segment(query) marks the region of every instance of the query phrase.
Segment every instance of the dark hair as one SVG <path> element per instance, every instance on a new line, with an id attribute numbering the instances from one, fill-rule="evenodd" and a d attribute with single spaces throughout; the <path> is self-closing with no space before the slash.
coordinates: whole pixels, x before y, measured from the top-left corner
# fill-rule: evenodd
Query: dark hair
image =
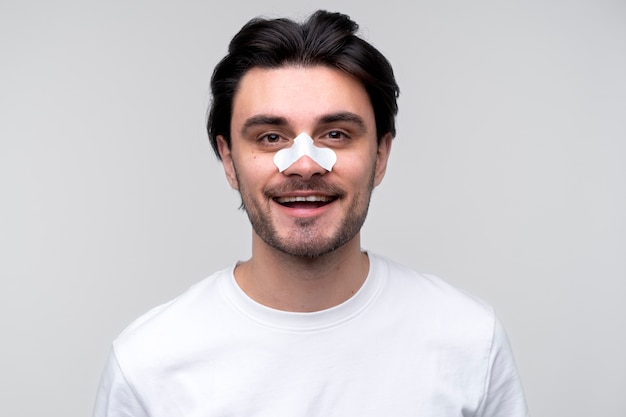
<path id="1" fill-rule="evenodd" d="M 361 82 L 368 94 L 374 111 L 378 141 L 389 132 L 395 137 L 395 117 L 398 111 L 397 102 L 399 91 L 390 63 L 375 47 L 355 35 L 359 26 L 346 15 L 319 10 L 312 15 L 306 22 L 299 24 L 291 20 L 282 18 L 269 20 L 260 18 L 251 19 L 231 40 L 227 55 L 219 62 L 214 71 L 211 80 L 212 101 L 208 116 L 207 129 L 212 146 L 219 159 L 217 136 L 222 134 L 230 147 L 231 134 L 230 128 L 233 100 L 240 81 L 247 71 L 255 67 L 268 68 L 276 68 L 288 65 L 301 65 L 305 66 L 324 65 L 344 71 Z"/>

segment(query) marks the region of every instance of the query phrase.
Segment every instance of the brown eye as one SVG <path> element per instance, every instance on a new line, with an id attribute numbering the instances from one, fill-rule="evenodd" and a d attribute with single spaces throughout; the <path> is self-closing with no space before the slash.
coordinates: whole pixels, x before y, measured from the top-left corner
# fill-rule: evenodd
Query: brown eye
<path id="1" fill-rule="evenodd" d="M 282 138 L 279 134 L 272 133 L 264 135 L 260 139 L 260 141 L 266 143 L 270 144 L 274 144 L 280 142 Z"/>
<path id="2" fill-rule="evenodd" d="M 335 131 L 329 131 L 326 135 L 327 138 L 335 140 L 347 139 L 348 137 L 344 132 L 337 130 L 333 130 Z"/>

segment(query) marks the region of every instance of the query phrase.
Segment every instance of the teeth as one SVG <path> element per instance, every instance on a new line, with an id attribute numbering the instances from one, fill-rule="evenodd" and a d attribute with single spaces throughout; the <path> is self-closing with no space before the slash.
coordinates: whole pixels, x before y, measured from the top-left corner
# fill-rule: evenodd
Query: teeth
<path id="1" fill-rule="evenodd" d="M 290 196 L 286 197 L 281 197 L 276 199 L 277 202 L 282 203 L 306 202 L 328 202 L 332 200 L 332 198 L 327 196 Z"/>

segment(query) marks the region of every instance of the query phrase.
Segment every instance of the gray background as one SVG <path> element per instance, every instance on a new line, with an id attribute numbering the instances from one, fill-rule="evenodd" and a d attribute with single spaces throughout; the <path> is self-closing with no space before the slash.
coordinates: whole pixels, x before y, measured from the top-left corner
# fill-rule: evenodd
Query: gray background
<path id="1" fill-rule="evenodd" d="M 626 404 L 626 221 L 626 3 L 622 1 L 420 1 L 406 2 L 318 1 L 314 2 L 272 1 L 217 2 L 131 1 L 85 2 L 4 0 L 0 6 L 0 327 L 0 416 L 89 416 L 100 372 L 112 339 L 136 316 L 171 298 L 210 273 L 249 256 L 250 226 L 210 149 L 203 129 L 211 70 L 225 52 L 227 42 L 246 20 L 257 15 L 302 17 L 318 7 L 348 13 L 362 26 L 363 34 L 390 58 L 402 89 L 398 129 L 387 178 L 377 190 L 363 235 L 365 248 L 391 256 L 422 271 L 437 274 L 494 305 L 510 334 L 533 417 L 625 417 Z"/>

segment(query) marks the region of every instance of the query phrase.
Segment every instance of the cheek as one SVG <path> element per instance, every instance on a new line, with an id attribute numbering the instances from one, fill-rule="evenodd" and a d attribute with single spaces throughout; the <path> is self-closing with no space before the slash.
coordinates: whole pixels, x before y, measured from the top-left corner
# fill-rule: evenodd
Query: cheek
<path id="1" fill-rule="evenodd" d="M 375 155 L 367 152 L 346 152 L 337 154 L 337 162 L 332 171 L 344 178 L 350 178 L 351 181 L 358 182 L 365 181 L 369 179 L 375 167 Z"/>
<path id="2" fill-rule="evenodd" d="M 278 173 L 278 169 L 273 162 L 273 158 L 266 155 L 252 153 L 246 158 L 238 158 L 235 164 L 240 181 L 250 184 L 260 183 L 267 180 L 273 173 Z"/>
<path id="3" fill-rule="evenodd" d="M 264 174 L 278 172 L 278 168 L 276 166 L 273 161 L 273 154 L 254 154 L 254 153 L 250 156 L 249 165 L 249 169 L 254 176 L 255 173 Z"/>

